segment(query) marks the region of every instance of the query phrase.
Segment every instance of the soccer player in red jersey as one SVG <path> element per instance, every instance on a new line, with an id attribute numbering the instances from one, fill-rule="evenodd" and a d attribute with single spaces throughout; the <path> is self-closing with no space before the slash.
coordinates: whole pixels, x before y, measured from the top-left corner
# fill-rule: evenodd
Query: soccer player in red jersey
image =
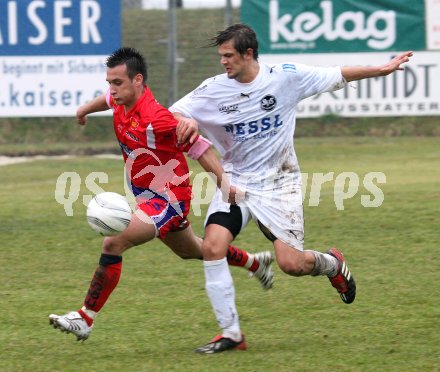
<path id="1" fill-rule="evenodd" d="M 211 147 L 211 143 L 198 134 L 193 135 L 186 144 L 178 144 L 176 131 L 177 121 L 169 111 L 158 103 L 147 85 L 147 68 L 145 60 L 139 52 L 131 48 L 120 48 L 108 57 L 106 65 L 109 88 L 108 93 L 97 97 L 77 110 L 77 122 L 81 125 L 86 124 L 88 114 L 113 108 L 114 128 L 125 161 L 126 173 L 132 191 L 136 198 L 136 209 L 126 230 L 118 235 L 104 238 L 101 257 L 81 309 L 62 315 L 50 314 L 49 319 L 51 325 L 66 332 L 75 334 L 78 340 L 84 340 L 88 338 L 92 330 L 95 318 L 117 285 L 121 274 L 123 252 L 130 248 L 147 242 L 157 237 L 183 259 L 202 259 L 202 239 L 194 234 L 187 218 L 190 209 L 191 191 L 188 166 L 183 153 L 200 162 L 203 168 L 214 175 L 218 186 L 225 190 L 226 197 L 233 201 L 237 192 L 224 176 L 223 169 Z M 230 245 L 227 256 L 229 265 L 241 266 L 249 270 L 251 274 L 257 277 L 264 289 L 269 289 L 273 282 L 273 273 L 271 268 L 272 256 L 270 252 L 263 252 L 252 254 Z"/>

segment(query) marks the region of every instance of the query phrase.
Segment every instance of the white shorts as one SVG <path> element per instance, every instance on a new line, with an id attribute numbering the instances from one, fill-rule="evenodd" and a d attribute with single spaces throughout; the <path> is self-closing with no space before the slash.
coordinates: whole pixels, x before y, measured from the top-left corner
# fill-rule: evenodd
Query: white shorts
<path id="1" fill-rule="evenodd" d="M 291 187 L 289 192 L 284 191 L 278 193 L 274 191 L 258 191 L 246 190 L 246 200 L 239 204 L 242 215 L 242 229 L 253 219 L 263 225 L 273 236 L 294 248 L 303 252 L 304 246 L 304 223 L 301 187 Z M 218 188 L 209 207 L 205 221 L 205 225 L 210 215 L 217 212 L 230 213 L 230 204 L 223 201 L 221 192 Z"/>

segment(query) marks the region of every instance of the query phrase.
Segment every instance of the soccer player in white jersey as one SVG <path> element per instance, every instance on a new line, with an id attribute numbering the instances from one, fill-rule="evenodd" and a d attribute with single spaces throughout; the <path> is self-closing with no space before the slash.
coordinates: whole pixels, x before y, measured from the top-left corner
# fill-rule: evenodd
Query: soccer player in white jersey
<path id="1" fill-rule="evenodd" d="M 178 135 L 181 142 L 194 138 L 198 127 L 215 146 L 221 155 L 224 168 L 229 174 L 231 182 L 246 195 L 239 200 L 233 195 L 229 195 L 229 201 L 235 200 L 237 204 L 224 201 L 219 190 L 214 197 L 207 214 L 203 251 L 206 289 L 222 333 L 195 351 L 201 353 L 215 353 L 234 349 L 245 350 L 246 344 L 240 326 L 235 303 L 234 286 L 225 257 L 228 246 L 250 220 L 254 219 L 266 237 L 273 242 L 277 262 L 282 271 L 292 276 L 317 275 L 327 276 L 345 303 L 350 304 L 355 300 L 356 284 L 339 249 L 331 248 L 325 253 L 304 249 L 304 228 L 300 170 L 294 148 L 295 108 L 300 101 L 313 95 L 342 88 L 350 81 L 387 75 L 402 69 L 401 65 L 409 60 L 413 52 L 403 53 L 381 66 L 363 67 L 312 67 L 291 62 L 272 66 L 258 63 L 258 43 L 255 32 L 245 24 L 235 24 L 220 32 L 212 40 L 211 46 L 217 46 L 221 64 L 225 67 L 225 73 L 205 80 L 201 85 L 173 105 L 170 109 L 179 121 Z"/>

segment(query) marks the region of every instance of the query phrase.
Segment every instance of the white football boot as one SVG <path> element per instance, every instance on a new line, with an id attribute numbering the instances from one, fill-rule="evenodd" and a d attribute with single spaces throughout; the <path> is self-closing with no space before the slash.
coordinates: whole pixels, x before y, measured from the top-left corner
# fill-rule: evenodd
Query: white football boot
<path id="1" fill-rule="evenodd" d="M 259 265 L 258 269 L 254 272 L 250 272 L 250 277 L 255 277 L 259 280 L 261 285 L 264 290 L 272 289 L 274 278 L 273 280 L 274 273 L 273 273 L 271 265 L 273 261 L 273 257 L 270 251 L 265 251 L 254 254 L 254 259 L 258 261 Z"/>
<path id="2" fill-rule="evenodd" d="M 64 315 L 60 315 L 52 314 L 49 315 L 49 323 L 55 328 L 59 329 L 63 332 L 76 334 L 77 341 L 82 341 L 86 340 L 89 336 L 92 330 L 93 326 L 88 326 L 87 322 L 85 321 L 77 311 L 73 311 Z"/>

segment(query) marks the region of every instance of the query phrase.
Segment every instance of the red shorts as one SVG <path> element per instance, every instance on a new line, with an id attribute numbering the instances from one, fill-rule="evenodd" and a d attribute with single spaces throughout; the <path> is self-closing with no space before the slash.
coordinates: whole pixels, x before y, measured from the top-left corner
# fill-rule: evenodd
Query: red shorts
<path id="1" fill-rule="evenodd" d="M 190 207 L 190 201 L 182 201 L 178 203 L 170 203 L 160 197 L 155 197 L 148 199 L 143 199 L 141 198 L 137 199 L 137 208 L 140 209 L 152 219 L 155 224 L 158 238 L 163 239 L 168 232 L 174 232 L 183 230 L 189 226 L 189 222 L 187 218 Z"/>

